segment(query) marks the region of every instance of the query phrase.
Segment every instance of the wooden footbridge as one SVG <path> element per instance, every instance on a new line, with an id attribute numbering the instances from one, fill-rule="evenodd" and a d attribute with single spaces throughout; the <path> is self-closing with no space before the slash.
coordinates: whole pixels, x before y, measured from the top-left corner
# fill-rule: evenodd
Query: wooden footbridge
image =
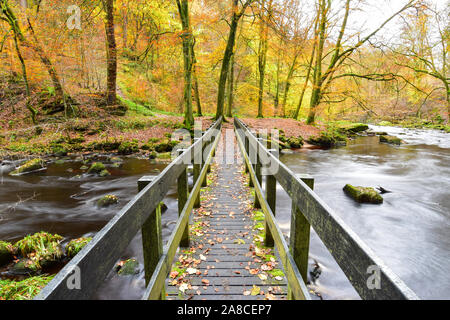
<path id="1" fill-rule="evenodd" d="M 143 299 L 203 299 L 212 300 L 261 299 L 286 299 L 311 300 L 307 284 L 310 229 L 314 229 L 348 278 L 362 299 L 391 299 L 402 300 L 418 298 L 328 206 L 313 191 L 314 179 L 306 175 L 297 175 L 278 160 L 278 149 L 267 149 L 263 139 L 250 130 L 238 119 L 234 119 L 234 126 L 217 121 L 186 150 L 181 150 L 179 155 L 158 177 L 144 177 L 138 182 L 139 192 L 94 238 L 77 256 L 73 258 L 37 296 L 36 300 L 90 299 L 111 271 L 132 239 L 141 229 L 145 268 L 146 290 Z M 179 218 L 170 239 L 164 246 L 161 231 L 161 203 L 172 185 L 177 185 Z M 281 185 L 292 199 L 291 228 L 288 244 L 277 224 L 275 216 L 277 183 Z M 193 162 L 194 184 L 190 192 L 188 185 L 188 166 Z M 78 287 L 71 284 L 75 275 L 80 277 Z M 233 129 L 231 138 L 224 132 L 226 128 Z M 230 147 L 230 141 L 235 142 L 239 148 Z"/>

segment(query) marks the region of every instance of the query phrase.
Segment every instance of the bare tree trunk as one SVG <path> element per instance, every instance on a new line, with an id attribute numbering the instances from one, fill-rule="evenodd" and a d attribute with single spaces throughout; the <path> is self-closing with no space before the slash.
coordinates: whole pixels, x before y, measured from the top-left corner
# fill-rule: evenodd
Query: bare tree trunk
<path id="1" fill-rule="evenodd" d="M 226 116 L 228 117 L 232 117 L 233 104 L 234 96 L 234 59 L 235 55 L 233 54 L 231 58 L 230 65 L 230 67 L 228 77 L 228 95 L 227 108 L 227 112 Z"/>
<path id="2" fill-rule="evenodd" d="M 107 105 L 111 106 L 117 104 L 117 51 L 115 34 L 114 17 L 114 0 L 105 0 L 106 21 L 105 25 L 107 44 L 107 82 L 106 101 Z"/>
<path id="3" fill-rule="evenodd" d="M 192 62 L 193 66 L 192 67 L 193 76 L 194 84 L 194 95 L 197 107 L 197 112 L 198 116 L 202 116 L 202 111 L 201 100 L 199 90 L 199 85 L 197 73 L 197 62 L 195 54 L 195 41 L 193 41 L 191 48 Z"/>
<path id="4" fill-rule="evenodd" d="M 192 68 L 193 64 L 192 49 L 192 34 L 190 28 L 189 9 L 188 4 L 188 0 L 176 0 L 181 21 L 182 22 L 183 32 L 182 36 L 183 40 L 183 47 L 184 69 L 184 84 L 185 82 L 184 91 L 185 117 L 185 124 L 189 129 L 194 125 L 194 121 L 192 103 Z"/>

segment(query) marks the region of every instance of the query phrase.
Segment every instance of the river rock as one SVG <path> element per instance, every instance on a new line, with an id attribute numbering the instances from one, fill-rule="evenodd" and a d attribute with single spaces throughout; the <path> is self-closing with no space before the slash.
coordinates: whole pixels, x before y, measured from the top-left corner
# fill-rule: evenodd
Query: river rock
<path id="1" fill-rule="evenodd" d="M 304 141 L 302 137 L 290 137 L 287 142 L 291 148 L 295 149 L 299 149 L 300 148 L 304 145 Z"/>
<path id="2" fill-rule="evenodd" d="M 127 275 L 134 275 L 139 273 L 140 269 L 139 262 L 135 259 L 129 259 L 125 261 L 122 261 L 121 264 L 122 264 L 118 272 L 118 274 L 122 276 Z"/>
<path id="3" fill-rule="evenodd" d="M 45 168 L 45 162 L 44 160 L 40 158 L 36 158 L 36 159 L 31 160 L 22 165 L 18 168 L 10 173 L 10 175 L 19 175 L 28 173 L 39 170 Z"/>
<path id="4" fill-rule="evenodd" d="M 386 135 L 381 135 L 380 138 L 380 142 L 385 143 L 396 145 L 400 145 L 404 142 L 399 138 L 394 136 Z"/>
<path id="5" fill-rule="evenodd" d="M 106 170 L 106 168 L 104 164 L 100 162 L 96 162 L 92 164 L 88 171 L 88 173 L 100 174 L 103 170 Z"/>
<path id="6" fill-rule="evenodd" d="M 72 240 L 66 245 L 65 249 L 67 257 L 71 259 L 77 255 L 77 254 L 93 239 L 89 237 L 87 238 L 83 237 L 76 239 Z"/>
<path id="7" fill-rule="evenodd" d="M 117 196 L 113 195 L 106 195 L 97 201 L 97 205 L 102 208 L 105 208 L 119 203 L 119 200 Z"/>
<path id="8" fill-rule="evenodd" d="M 370 187 L 355 187 L 349 184 L 347 184 L 344 188 L 345 193 L 355 200 L 356 201 L 360 203 L 366 203 L 379 204 L 383 203 L 383 197 L 378 193 L 377 193 L 375 189 Z"/>
<path id="9" fill-rule="evenodd" d="M 31 276 L 37 274 L 41 269 L 41 268 L 36 262 L 31 259 L 27 258 L 22 258 L 16 262 L 8 271 L 10 274 L 15 275 L 26 275 Z"/>
<path id="10" fill-rule="evenodd" d="M 14 257 L 14 248 L 12 244 L 7 242 L 1 241 L 0 242 L 0 266 L 2 266 L 12 261 Z"/>
<path id="11" fill-rule="evenodd" d="M 369 128 L 369 126 L 365 124 L 359 123 L 348 123 L 350 124 L 345 123 L 347 124 L 342 124 L 338 126 L 341 131 L 352 133 L 357 133 L 367 131 Z"/>

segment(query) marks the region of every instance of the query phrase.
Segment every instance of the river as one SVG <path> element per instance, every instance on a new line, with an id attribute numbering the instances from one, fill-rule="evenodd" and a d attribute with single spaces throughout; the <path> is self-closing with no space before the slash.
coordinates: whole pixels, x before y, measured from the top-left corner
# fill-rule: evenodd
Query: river
<path id="1" fill-rule="evenodd" d="M 376 131 L 384 131 L 402 138 L 407 143 L 399 147 L 379 143 L 377 137 L 361 137 L 354 140 L 346 147 L 328 150 L 311 150 L 305 149 L 282 155 L 281 160 L 296 173 L 308 173 L 315 177 L 315 191 L 375 252 L 383 261 L 423 299 L 448 299 L 450 295 L 450 202 L 450 139 L 448 134 L 429 130 L 412 130 L 390 127 L 371 127 Z M 42 230 L 63 235 L 66 241 L 82 236 L 92 236 L 104 226 L 122 206 L 128 202 L 137 193 L 137 180 L 144 175 L 157 175 L 164 165 L 153 164 L 144 159 L 126 158 L 120 168 L 108 168 L 113 175 L 104 179 L 82 174 L 80 162 L 70 158 L 63 164 L 51 164 L 47 171 L 18 177 L 11 177 L 6 174 L 12 166 L 3 163 L 0 173 L 0 240 L 15 241 L 28 234 Z M 325 299 L 359 299 L 357 294 L 316 234 L 312 231 L 310 254 L 310 263 L 318 262 L 322 272 L 313 287 Z M 112 271 L 94 297 L 98 299 L 140 299 L 145 285 L 142 271 L 137 277 L 120 277 Z M 384 195 L 385 200 L 382 205 L 361 205 L 348 198 L 341 189 L 348 183 L 365 186 L 381 186 L 393 192 Z M 173 229 L 177 214 L 175 188 L 171 188 L 165 202 L 169 209 L 163 214 L 163 237 L 167 240 Z M 289 235 L 290 201 L 284 191 L 278 186 L 277 217 L 283 232 Z M 138 233 L 122 255 L 122 259 L 135 257 L 142 262 L 141 237 Z M 105 194 L 116 194 L 120 200 L 119 206 L 102 209 L 96 208 L 96 200 Z"/>

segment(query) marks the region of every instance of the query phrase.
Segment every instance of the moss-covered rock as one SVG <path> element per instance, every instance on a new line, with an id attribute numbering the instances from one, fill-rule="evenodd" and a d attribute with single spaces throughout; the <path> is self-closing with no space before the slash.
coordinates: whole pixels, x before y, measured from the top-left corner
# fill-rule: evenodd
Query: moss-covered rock
<path id="1" fill-rule="evenodd" d="M 328 130 L 330 131 L 325 131 L 320 134 L 319 136 L 311 137 L 308 141 L 309 143 L 327 148 L 329 148 L 337 146 L 344 146 L 347 144 L 346 137 L 334 130 Z"/>
<path id="2" fill-rule="evenodd" d="M 138 274 L 140 270 L 139 263 L 136 259 L 129 259 L 125 261 L 123 261 L 119 264 L 121 264 L 118 274 L 122 276 L 127 275 L 133 275 Z"/>
<path id="3" fill-rule="evenodd" d="M 106 170 L 102 170 L 99 174 L 100 177 L 106 177 L 111 175 L 111 174 L 108 170 L 104 169 Z"/>
<path id="4" fill-rule="evenodd" d="M 21 258 L 8 270 L 10 274 L 15 275 L 24 275 L 31 276 L 35 275 L 42 269 L 41 265 L 37 263 L 36 259 L 25 258 Z"/>
<path id="5" fill-rule="evenodd" d="M 366 187 L 355 187 L 349 184 L 347 184 L 344 188 L 345 193 L 348 195 L 356 201 L 360 203 L 364 203 L 379 204 L 383 203 L 383 198 L 374 188 Z"/>
<path id="6" fill-rule="evenodd" d="M 68 152 L 69 152 L 68 148 L 61 144 L 54 144 L 50 146 L 51 152 L 54 156 L 61 157 L 67 156 Z"/>
<path id="7" fill-rule="evenodd" d="M 89 174 L 99 174 L 103 171 L 107 169 L 106 168 L 104 164 L 100 162 L 96 162 L 92 164 L 88 171 Z"/>
<path id="8" fill-rule="evenodd" d="M 0 242 L 0 267 L 11 262 L 13 260 L 14 256 L 14 248 L 12 244 L 7 242 L 1 241 Z"/>
<path id="9" fill-rule="evenodd" d="M 102 208 L 105 208 L 119 203 L 119 200 L 117 196 L 113 195 L 106 195 L 97 201 L 97 205 Z"/>
<path id="10" fill-rule="evenodd" d="M 396 145 L 400 145 L 404 142 L 399 138 L 394 136 L 387 135 L 384 135 L 380 136 L 380 142 L 385 143 Z"/>
<path id="11" fill-rule="evenodd" d="M 131 154 L 139 152 L 139 146 L 137 142 L 133 141 L 129 142 L 122 142 L 118 149 L 118 153 L 122 155 L 131 155 Z"/>
<path id="12" fill-rule="evenodd" d="M 82 237 L 82 238 L 72 240 L 66 245 L 65 249 L 67 257 L 71 259 L 77 255 L 77 254 L 93 239 L 89 237 L 87 238 Z"/>
<path id="13" fill-rule="evenodd" d="M 158 159 L 165 160 L 170 160 L 172 155 L 171 152 L 166 152 L 162 153 L 158 153 L 156 158 Z"/>
<path id="14" fill-rule="evenodd" d="M 10 175 L 19 175 L 28 173 L 39 170 L 45 168 L 45 162 L 44 160 L 40 158 L 36 158 L 36 159 L 31 160 L 22 165 L 18 168 L 10 173 Z"/>
<path id="15" fill-rule="evenodd" d="M 387 121 L 381 121 L 381 122 L 377 124 L 380 126 L 393 126 L 393 124 L 391 122 Z"/>
<path id="16" fill-rule="evenodd" d="M 175 146 L 179 144 L 179 141 L 163 141 L 162 143 L 156 144 L 154 150 L 159 153 L 162 153 L 171 152 Z"/>
<path id="17" fill-rule="evenodd" d="M 300 148 L 304 145 L 304 141 L 302 137 L 290 137 L 287 142 L 291 148 L 295 149 L 299 149 Z"/>
<path id="18" fill-rule="evenodd" d="M 150 160 L 153 160 L 157 158 L 158 154 L 154 151 L 152 152 L 148 155 Z"/>
<path id="19" fill-rule="evenodd" d="M 59 261 L 63 258 L 63 254 L 60 243 L 63 238 L 59 235 L 54 235 L 44 232 L 40 232 L 33 235 L 29 235 L 16 243 L 15 247 L 18 253 L 25 259 L 22 263 L 23 265 L 19 265 L 14 269 L 19 269 L 23 267 L 32 270 L 39 269 L 43 267 L 48 266 L 55 262 Z"/>
<path id="20" fill-rule="evenodd" d="M 370 127 L 366 124 L 360 123 L 343 123 L 338 125 L 338 129 L 344 132 L 355 133 L 363 132 L 368 130 L 369 128 Z"/>
<path id="21" fill-rule="evenodd" d="M 55 277 L 53 276 L 39 276 L 35 277 L 31 277 L 21 281 L 7 280 L 0 280 L 0 300 L 30 300 L 34 298 L 41 290 L 44 287 Z"/>

